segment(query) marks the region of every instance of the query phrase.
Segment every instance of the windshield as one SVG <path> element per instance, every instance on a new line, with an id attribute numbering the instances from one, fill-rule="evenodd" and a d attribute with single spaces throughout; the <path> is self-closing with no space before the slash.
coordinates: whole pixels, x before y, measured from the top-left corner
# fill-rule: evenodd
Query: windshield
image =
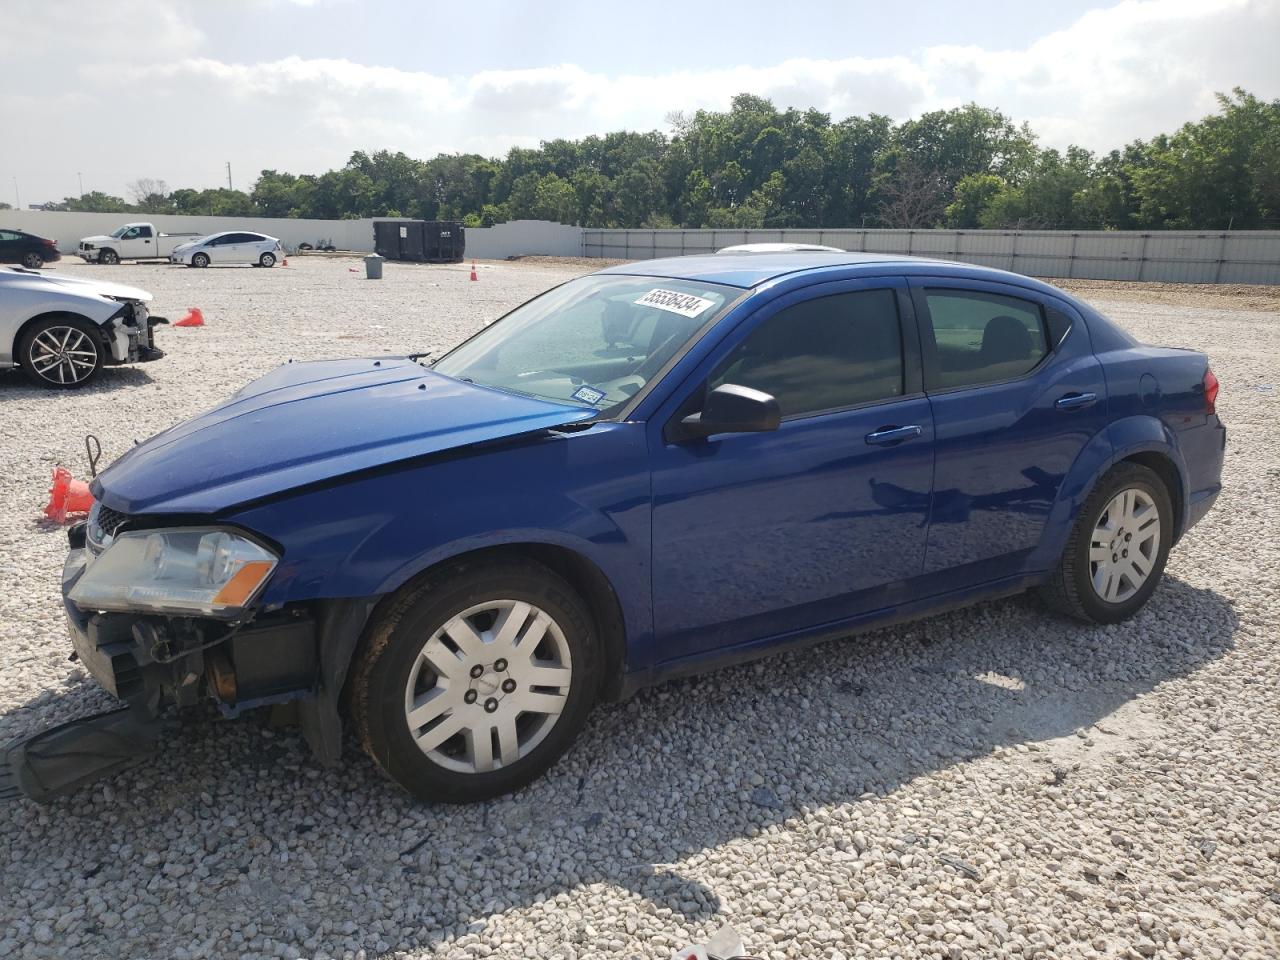
<path id="1" fill-rule="evenodd" d="M 450 377 L 550 400 L 604 409 L 621 404 L 641 390 L 708 322 L 716 318 L 742 290 L 716 284 L 663 278 L 593 275 L 569 282 L 527 303 L 452 351 L 433 365 L 433 369 Z"/>
<path id="2" fill-rule="evenodd" d="M 110 235 L 113 238 L 119 239 L 130 229 L 130 225 L 126 225 L 119 228 Z"/>

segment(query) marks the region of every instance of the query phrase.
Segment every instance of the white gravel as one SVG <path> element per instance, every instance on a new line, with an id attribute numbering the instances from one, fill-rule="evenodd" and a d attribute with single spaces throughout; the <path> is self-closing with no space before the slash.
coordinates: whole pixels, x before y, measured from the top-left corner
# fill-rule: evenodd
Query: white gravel
<path id="1" fill-rule="evenodd" d="M 515 796 L 469 808 L 418 806 L 382 779 L 352 744 L 341 771 L 318 769 L 298 736 L 253 717 L 225 723 L 209 713 L 181 725 L 158 760 L 50 807 L 11 803 L 0 814 L 0 957 L 399 957 L 658 958 L 731 922 L 754 954 L 774 958 L 1184 957 L 1273 959 L 1280 953 L 1280 450 L 1280 317 L 1222 297 L 1193 308 L 1127 296 L 1106 303 L 1106 289 L 1087 294 L 1144 340 L 1207 349 L 1224 387 L 1218 406 L 1230 429 L 1224 493 L 1214 512 L 1175 549 L 1164 584 L 1139 618 L 1118 628 L 1092 629 L 1050 617 L 1032 598 L 1013 599 L 651 690 L 624 704 L 598 707 L 582 740 L 548 777 Z M 571 265 L 483 264 L 479 283 L 467 281 L 468 268 L 389 265 L 380 284 L 347 270 L 359 261 L 297 258 L 278 270 L 59 266 L 60 273 L 116 277 L 154 291 L 156 311 L 177 319 L 188 305 L 203 308 L 205 329 L 160 331 L 167 358 L 147 367 L 109 371 L 92 391 L 60 395 L 31 389 L 16 375 L 0 375 L 0 742 L 98 708 L 105 698 L 69 655 L 57 594 L 65 536 L 36 522 L 55 461 L 83 474 L 82 434 L 97 433 L 109 460 L 131 443 L 218 401 L 284 359 L 442 348 L 534 293 L 584 270 Z"/>

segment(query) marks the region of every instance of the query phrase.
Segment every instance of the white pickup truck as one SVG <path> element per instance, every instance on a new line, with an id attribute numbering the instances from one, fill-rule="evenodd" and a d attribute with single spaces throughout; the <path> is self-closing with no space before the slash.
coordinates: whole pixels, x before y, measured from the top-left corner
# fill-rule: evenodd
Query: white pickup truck
<path id="1" fill-rule="evenodd" d="M 177 246 L 202 236 L 197 233 L 168 234 L 157 231 L 152 223 L 146 222 L 126 223 L 109 235 L 90 236 L 81 239 L 76 252 L 84 261 L 91 263 L 116 264 L 123 260 L 168 259 Z"/>

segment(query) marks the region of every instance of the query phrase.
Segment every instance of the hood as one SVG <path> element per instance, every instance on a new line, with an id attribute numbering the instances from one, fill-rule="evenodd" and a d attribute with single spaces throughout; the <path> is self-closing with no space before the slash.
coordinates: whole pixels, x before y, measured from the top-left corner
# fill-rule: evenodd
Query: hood
<path id="1" fill-rule="evenodd" d="M 93 494 L 107 507 L 127 513 L 217 513 L 246 502 L 365 469 L 592 418 L 594 410 L 521 396 L 448 378 L 401 358 L 289 363 L 244 388 L 223 405 L 147 440 L 114 462 L 92 485 Z"/>
<path id="2" fill-rule="evenodd" d="M 45 273 L 39 274 L 31 273 L 30 275 L 51 285 L 66 288 L 75 292 L 89 294 L 116 300 L 128 300 L 140 302 L 150 302 L 153 298 L 152 294 L 139 288 L 117 283 L 95 279 L 85 279 L 66 276 L 55 276 Z"/>

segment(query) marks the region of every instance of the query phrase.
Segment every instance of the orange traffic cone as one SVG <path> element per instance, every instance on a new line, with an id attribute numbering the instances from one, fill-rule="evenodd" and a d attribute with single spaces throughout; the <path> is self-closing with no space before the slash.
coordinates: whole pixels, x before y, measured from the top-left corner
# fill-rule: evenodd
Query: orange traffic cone
<path id="1" fill-rule="evenodd" d="M 199 327 L 204 325 L 204 320 L 202 312 L 199 308 L 191 307 L 183 318 L 172 325 L 176 327 Z"/>
<path id="2" fill-rule="evenodd" d="M 470 277 L 470 281 L 477 281 L 478 277 L 475 262 L 473 261 L 471 266 Z"/>
<path id="3" fill-rule="evenodd" d="M 85 482 L 72 479 L 71 473 L 63 467 L 56 467 L 53 473 L 53 481 L 49 491 L 50 501 L 44 509 L 44 515 L 57 523 L 64 523 L 69 515 L 87 513 L 95 501 Z"/>

